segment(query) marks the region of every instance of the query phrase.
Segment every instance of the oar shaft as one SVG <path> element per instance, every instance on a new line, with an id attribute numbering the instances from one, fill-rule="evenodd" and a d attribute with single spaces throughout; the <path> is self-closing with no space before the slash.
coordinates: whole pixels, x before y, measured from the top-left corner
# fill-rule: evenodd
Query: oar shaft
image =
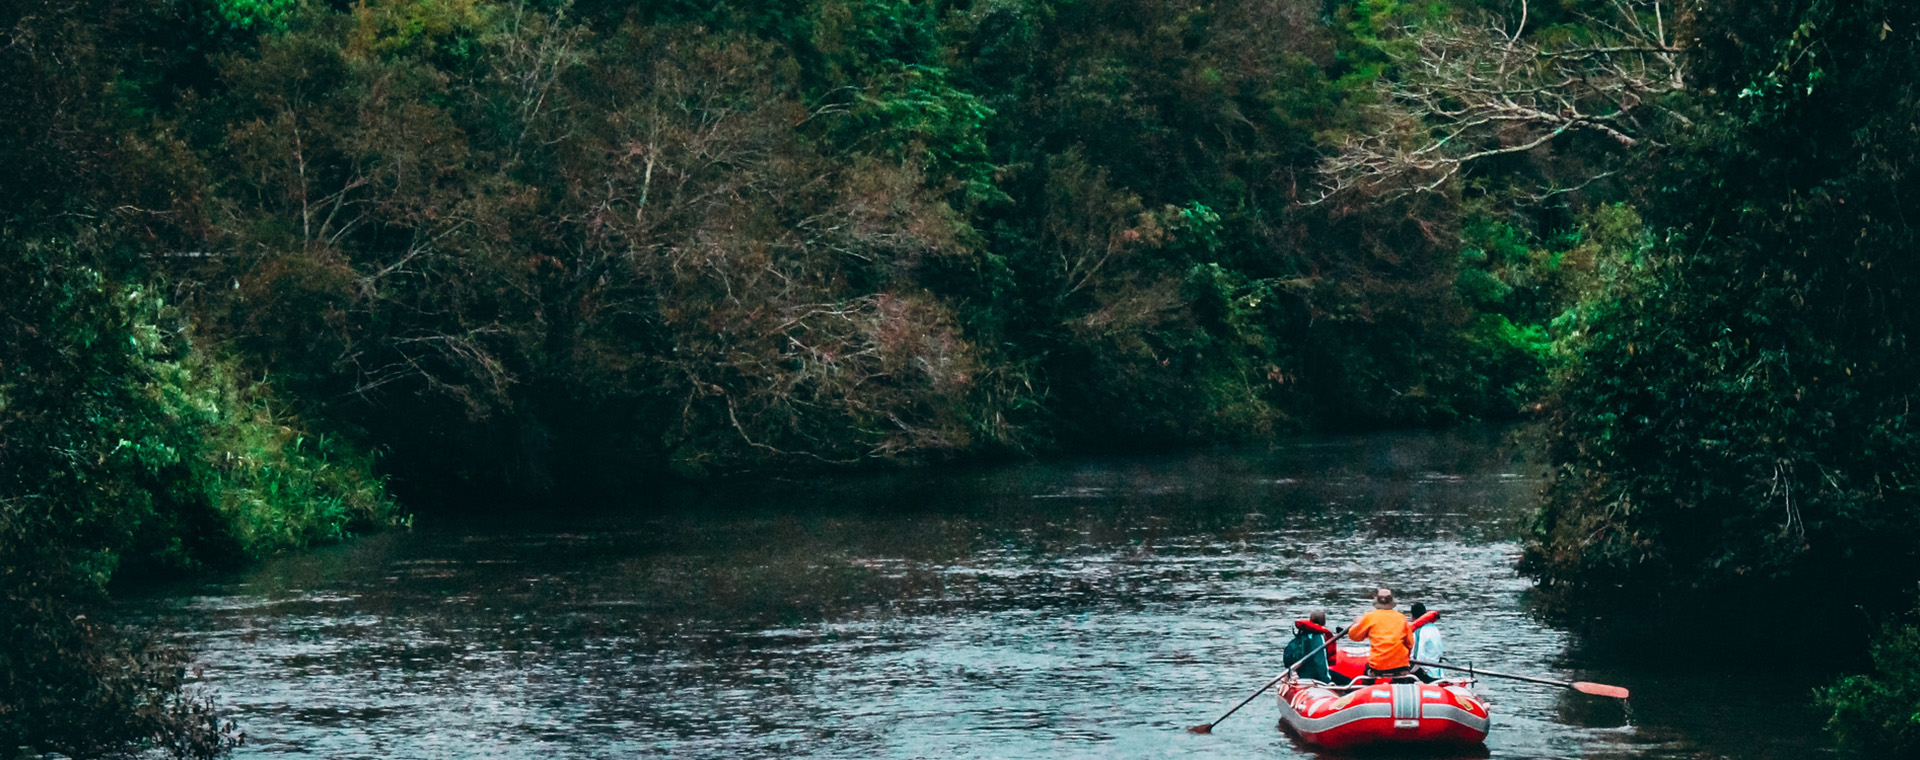
<path id="1" fill-rule="evenodd" d="M 1275 685 L 1293 671 L 1289 670 L 1276 677 L 1246 698 L 1217 719 L 1208 725 L 1217 725 Z"/>
<path id="2" fill-rule="evenodd" d="M 1461 671 L 1473 674 L 1505 678 L 1567 688 L 1573 688 L 1573 682 L 1502 673 L 1484 670 L 1452 663 L 1444 664 L 1419 660 L 1410 660 L 1415 665 Z"/>
<path id="3" fill-rule="evenodd" d="M 1293 674 L 1309 659 L 1331 645 L 1346 629 L 1341 629 L 1328 636 L 1324 636 L 1322 644 L 1312 650 L 1284 671 L 1213 722 L 1205 725 L 1210 726 L 1217 725 L 1275 685 L 1287 677 Z"/>

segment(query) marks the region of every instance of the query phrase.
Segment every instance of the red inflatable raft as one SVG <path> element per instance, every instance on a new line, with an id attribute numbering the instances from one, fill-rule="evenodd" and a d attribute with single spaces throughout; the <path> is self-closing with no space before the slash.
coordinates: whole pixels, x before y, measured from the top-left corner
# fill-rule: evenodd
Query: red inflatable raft
<path id="1" fill-rule="evenodd" d="M 1283 724 L 1306 742 L 1328 750 L 1391 747 L 1472 747 L 1483 743 L 1489 731 L 1490 717 L 1487 705 L 1471 690 L 1472 678 L 1449 678 L 1426 684 L 1410 676 L 1393 681 L 1364 678 L 1365 652 L 1334 651 L 1330 664 L 1334 672 L 1353 679 L 1352 685 L 1341 686 L 1303 679 L 1289 679 L 1281 682 L 1278 694 Z"/>

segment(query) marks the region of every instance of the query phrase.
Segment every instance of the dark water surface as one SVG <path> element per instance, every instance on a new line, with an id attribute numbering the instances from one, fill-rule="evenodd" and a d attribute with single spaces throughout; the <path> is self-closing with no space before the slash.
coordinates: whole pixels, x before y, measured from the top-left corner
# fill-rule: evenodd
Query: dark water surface
<path id="1" fill-rule="evenodd" d="M 1088 460 L 850 478 L 650 496 L 568 512 L 468 518 L 424 515 L 418 528 L 275 561 L 243 577 L 135 603 L 137 615 L 197 653 L 205 678 L 250 738 L 239 757 L 416 758 L 674 757 L 679 758 L 1233 758 L 1312 757 L 1277 728 L 1273 701 L 1260 699 L 1205 737 L 1181 729 L 1213 718 L 1276 673 L 1290 620 L 1316 605 L 1350 621 L 1376 583 L 1444 611 L 1450 656 L 1513 672 L 1618 683 L 1636 692 L 1630 705 L 1502 680 L 1481 683 L 1496 712 L 1490 755 L 1505 758 L 1795 758 L 1831 754 L 1804 699 L 1817 674 L 1715 670 L 1709 637 L 1677 642 L 1665 657 L 1610 655 L 1531 610 L 1527 582 L 1511 570 L 1540 471 L 1497 430 L 1311 439 L 1262 451 Z"/>

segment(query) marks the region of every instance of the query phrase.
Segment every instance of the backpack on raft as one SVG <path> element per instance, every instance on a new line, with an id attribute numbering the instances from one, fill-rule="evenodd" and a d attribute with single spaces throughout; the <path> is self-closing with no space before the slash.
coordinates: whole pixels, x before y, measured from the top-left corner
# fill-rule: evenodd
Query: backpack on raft
<path id="1" fill-rule="evenodd" d="M 1325 682 L 1330 681 L 1326 650 L 1320 648 L 1324 638 L 1320 632 L 1296 627 L 1296 634 L 1283 650 L 1283 658 L 1286 665 L 1290 666 L 1304 659 L 1308 660 L 1296 670 L 1298 677 Z"/>

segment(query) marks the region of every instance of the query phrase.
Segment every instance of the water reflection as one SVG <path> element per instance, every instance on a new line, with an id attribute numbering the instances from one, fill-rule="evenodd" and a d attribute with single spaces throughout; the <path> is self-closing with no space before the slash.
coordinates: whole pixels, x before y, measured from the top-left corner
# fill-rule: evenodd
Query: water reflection
<path id="1" fill-rule="evenodd" d="M 295 754 L 341 758 L 518 757 L 1310 757 L 1276 728 L 1273 703 L 1261 699 L 1207 737 L 1180 730 L 1212 718 L 1272 675 L 1291 620 L 1313 605 L 1356 616 L 1377 583 L 1444 611 L 1452 656 L 1511 671 L 1619 682 L 1636 690 L 1633 708 L 1506 681 L 1485 685 L 1496 708 L 1493 757 L 1802 757 L 1824 751 L 1798 685 L 1688 675 L 1669 662 L 1640 664 L 1597 659 L 1568 634 L 1528 613 L 1525 582 L 1510 570 L 1538 474 L 1497 430 L 1317 439 L 1258 452 L 1096 460 L 711 489 L 559 514 L 426 517 L 421 528 L 274 562 L 241 578 L 140 604 L 148 624 L 184 639 L 251 739 L 240 755 Z"/>

